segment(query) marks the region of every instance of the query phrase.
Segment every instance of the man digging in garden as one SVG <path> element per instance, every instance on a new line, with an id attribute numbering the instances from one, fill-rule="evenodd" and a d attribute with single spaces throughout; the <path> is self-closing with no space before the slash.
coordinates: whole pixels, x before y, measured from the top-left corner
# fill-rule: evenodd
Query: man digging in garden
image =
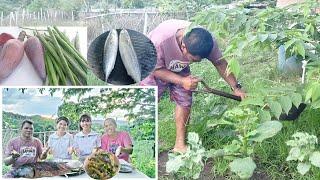
<path id="1" fill-rule="evenodd" d="M 196 89 L 197 86 L 201 79 L 190 74 L 190 69 L 189 64 L 193 62 L 200 62 L 204 57 L 211 61 L 225 81 L 230 85 L 233 90 L 234 95 L 244 98 L 245 94 L 240 85 L 233 74 L 227 75 L 226 70 L 227 66 L 227 62 L 221 58 L 222 54 L 217 45 L 216 41 L 208 31 L 202 28 L 194 28 L 187 32 L 187 28 L 191 23 L 187 21 L 179 20 L 169 20 L 163 22 L 157 26 L 154 30 L 150 32 L 149 37 L 156 47 L 157 55 L 157 63 L 154 72 L 140 82 L 140 85 L 149 85 L 158 86 L 158 93 L 159 99 L 165 90 L 169 87 L 170 95 L 170 99 L 175 102 L 176 106 L 175 110 L 176 136 L 175 145 L 172 151 L 183 153 L 187 151 L 187 146 L 185 142 L 186 130 L 186 125 L 189 119 L 192 102 L 192 90 Z"/>

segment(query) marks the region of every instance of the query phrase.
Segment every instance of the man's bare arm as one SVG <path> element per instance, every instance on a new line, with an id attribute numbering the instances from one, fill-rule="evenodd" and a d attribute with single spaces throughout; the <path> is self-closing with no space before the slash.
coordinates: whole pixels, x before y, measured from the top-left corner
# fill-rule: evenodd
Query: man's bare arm
<path id="1" fill-rule="evenodd" d="M 234 75 L 232 74 L 234 73 L 227 74 L 227 66 L 228 64 L 226 60 L 222 59 L 221 59 L 219 64 L 215 66 L 220 75 L 233 89 L 235 89 L 237 84 L 237 81 Z"/>
<path id="2" fill-rule="evenodd" d="M 184 88 L 188 90 L 194 89 L 196 88 L 198 83 L 200 80 L 199 78 L 191 76 L 191 75 L 184 77 L 170 71 L 166 69 L 162 68 L 154 71 L 154 76 L 164 81 L 172 83 L 179 85 L 180 85 Z"/>
<path id="3" fill-rule="evenodd" d="M 245 91 L 244 91 L 241 89 L 237 88 L 237 84 L 238 84 L 236 77 L 231 73 L 229 74 L 226 72 L 228 63 L 227 62 L 226 60 L 222 59 L 220 63 L 217 65 L 215 65 L 216 68 L 221 76 L 231 87 L 233 89 L 234 95 L 239 96 L 243 99 L 246 97 Z"/>

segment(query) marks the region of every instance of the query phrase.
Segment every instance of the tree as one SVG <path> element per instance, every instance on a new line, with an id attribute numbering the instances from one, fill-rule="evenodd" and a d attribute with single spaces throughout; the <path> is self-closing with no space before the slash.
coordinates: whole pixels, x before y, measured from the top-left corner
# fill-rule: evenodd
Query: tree
<path id="1" fill-rule="evenodd" d="M 75 88 L 77 89 L 64 89 L 64 102 L 58 109 L 58 116 L 66 116 L 74 122 L 76 122 L 81 114 L 86 113 L 93 115 L 105 115 L 117 109 L 126 110 L 127 114 L 124 116 L 130 121 L 134 121 L 138 119 L 148 121 L 155 121 L 155 102 L 154 89 L 140 88 L 123 88 L 119 89 L 111 88 L 100 89 L 100 92 L 94 95 L 86 96 L 90 92 L 92 93 L 94 89 L 83 88 L 83 89 Z M 74 96 L 78 98 L 78 102 L 70 101 L 70 98 Z"/>

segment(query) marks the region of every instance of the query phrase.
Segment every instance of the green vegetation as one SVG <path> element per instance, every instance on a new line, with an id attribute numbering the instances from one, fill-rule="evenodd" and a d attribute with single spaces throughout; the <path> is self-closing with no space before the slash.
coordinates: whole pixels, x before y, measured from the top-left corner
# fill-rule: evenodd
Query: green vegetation
<path id="1" fill-rule="evenodd" d="M 248 178 L 258 179 L 262 177 L 269 179 L 320 179 L 320 169 L 316 166 L 311 166 L 303 176 L 297 170 L 297 163 L 293 161 L 286 161 L 291 148 L 285 144 L 295 132 L 305 132 L 320 137 L 319 87 L 320 74 L 319 51 L 318 45 L 320 39 L 319 32 L 320 23 L 319 15 L 314 12 L 314 8 L 320 6 L 314 1 L 309 1 L 305 3 L 289 6 L 294 10 L 272 8 L 262 9 L 248 9 L 241 7 L 229 10 L 223 9 L 213 9 L 200 12 L 193 18 L 194 24 L 199 24 L 212 31 L 219 43 L 220 48 L 224 51 L 224 56 L 229 62 L 229 71 L 236 74 L 247 92 L 248 98 L 240 103 L 209 94 L 203 94 L 197 93 L 193 95 L 194 100 L 191 117 L 188 127 L 188 132 L 197 132 L 207 153 L 201 160 L 206 163 L 208 157 L 213 157 L 212 178 L 219 178 L 224 177 L 229 179 Z M 173 147 L 175 140 L 175 124 L 173 116 L 174 106 L 166 95 L 159 103 L 159 145 L 160 152 L 169 150 Z M 285 46 L 286 58 L 294 56 L 300 61 L 304 60 L 308 61 L 306 70 L 307 74 L 305 84 L 301 84 L 301 73 L 291 74 L 283 73 L 277 69 L 278 59 L 277 51 L 281 44 Z M 230 89 L 214 69 L 210 62 L 204 61 L 200 63 L 192 63 L 191 70 L 193 75 L 201 77 L 210 86 L 230 93 Z M 277 121 L 281 114 L 287 114 L 292 107 L 298 107 L 300 103 L 307 103 L 307 108 L 296 121 Z M 160 179 L 174 178 L 183 167 L 168 176 L 160 175 Z M 317 165 L 319 154 L 314 153 L 312 162 Z M 265 137 L 257 141 L 254 137 L 258 135 Z M 315 149 L 319 149 L 319 145 L 314 143 Z M 262 130 L 269 133 L 258 132 Z M 193 175 L 198 175 L 195 171 Z M 200 84 L 199 89 L 203 88 Z"/>
<path id="2" fill-rule="evenodd" d="M 286 160 L 289 161 L 299 161 L 297 168 L 298 172 L 302 175 L 303 175 L 309 171 L 311 167 L 311 165 L 313 165 L 320 168 L 320 152 L 315 149 L 317 143 L 318 145 L 318 140 L 316 136 L 312 135 L 310 135 L 307 133 L 297 132 L 291 136 L 295 139 L 287 141 L 286 144 L 291 147 L 291 149 L 288 156 Z"/>

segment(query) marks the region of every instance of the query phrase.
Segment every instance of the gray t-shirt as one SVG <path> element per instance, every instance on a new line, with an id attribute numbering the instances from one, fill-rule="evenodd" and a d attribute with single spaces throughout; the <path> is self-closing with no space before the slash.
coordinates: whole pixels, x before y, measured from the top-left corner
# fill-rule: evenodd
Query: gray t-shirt
<path id="1" fill-rule="evenodd" d="M 52 134 L 49 136 L 48 145 L 50 147 L 53 154 L 53 158 L 56 159 L 71 159 L 71 154 L 69 154 L 68 149 L 68 148 L 73 146 L 73 137 L 70 133 L 66 133 L 64 136 L 60 137 L 56 133 Z"/>

